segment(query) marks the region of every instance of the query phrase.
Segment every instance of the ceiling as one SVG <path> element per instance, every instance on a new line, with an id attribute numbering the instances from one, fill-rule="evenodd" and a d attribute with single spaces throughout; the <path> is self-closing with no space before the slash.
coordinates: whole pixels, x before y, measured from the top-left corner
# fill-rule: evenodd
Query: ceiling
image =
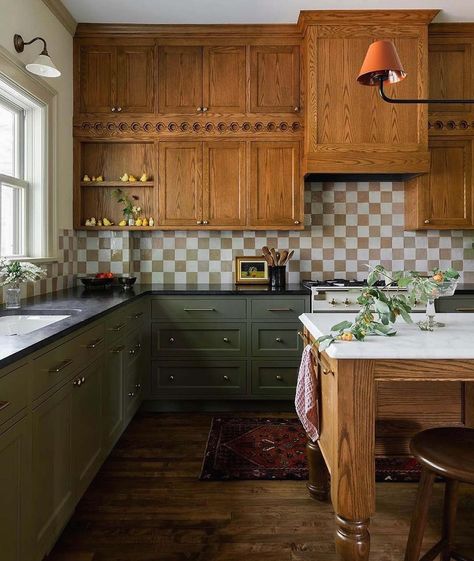
<path id="1" fill-rule="evenodd" d="M 103 23 L 153 23 L 172 24 L 225 23 L 296 23 L 300 10 L 343 9 L 443 9 L 435 21 L 474 21 L 474 0 L 340 0 L 336 3 L 332 0 L 61 0 L 78 22 Z"/>

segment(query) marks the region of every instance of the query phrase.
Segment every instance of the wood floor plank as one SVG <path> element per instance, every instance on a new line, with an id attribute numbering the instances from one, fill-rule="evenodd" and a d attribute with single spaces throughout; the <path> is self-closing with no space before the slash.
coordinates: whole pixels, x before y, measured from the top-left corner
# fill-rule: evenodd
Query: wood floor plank
<path id="1" fill-rule="evenodd" d="M 143 413 L 135 418 L 105 463 L 78 506 L 70 522 L 47 561 L 335 561 L 333 510 L 329 503 L 318 503 L 309 498 L 303 481 L 251 481 L 211 482 L 198 480 L 212 416 L 207 414 L 159 414 Z M 372 544 L 371 561 L 402 561 L 416 492 L 416 484 L 377 483 L 377 513 L 371 524 Z M 461 490 L 456 542 L 466 554 L 474 552 L 474 490 L 465 485 Z M 439 483 L 435 487 L 425 543 L 426 548 L 437 540 L 441 525 L 443 488 Z M 265 417 L 284 417 L 289 415 L 264 413 Z"/>

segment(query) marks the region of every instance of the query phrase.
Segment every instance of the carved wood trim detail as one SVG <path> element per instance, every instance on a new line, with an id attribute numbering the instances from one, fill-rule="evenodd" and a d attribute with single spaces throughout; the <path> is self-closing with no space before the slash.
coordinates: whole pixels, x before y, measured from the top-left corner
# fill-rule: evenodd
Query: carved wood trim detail
<path id="1" fill-rule="evenodd" d="M 74 125 L 79 134 L 106 136 L 112 136 L 136 134 L 188 134 L 192 133 L 208 135 L 213 135 L 238 133 L 242 134 L 267 133 L 301 133 L 304 125 L 299 121 L 259 121 L 227 122 L 223 121 L 213 122 L 174 120 L 175 121 L 141 122 L 137 121 L 127 122 L 110 121 L 106 122 L 98 121 L 83 121 Z"/>

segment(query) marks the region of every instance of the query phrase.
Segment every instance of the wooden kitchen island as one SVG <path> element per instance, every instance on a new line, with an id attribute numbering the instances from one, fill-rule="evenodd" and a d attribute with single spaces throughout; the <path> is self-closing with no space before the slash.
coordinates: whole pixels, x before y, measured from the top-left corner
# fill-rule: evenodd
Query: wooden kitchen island
<path id="1" fill-rule="evenodd" d="M 320 438 L 318 443 L 308 443 L 308 458 L 310 469 L 308 488 L 314 498 L 325 499 L 329 490 L 336 517 L 336 550 L 341 561 L 368 561 L 370 549 L 369 522 L 375 511 L 375 466 L 376 446 L 376 426 L 379 411 L 389 403 L 392 411 L 401 413 L 415 403 L 421 413 L 425 412 L 424 422 L 413 423 L 412 427 L 421 429 L 442 424 L 474 425 L 474 390 L 474 354 L 474 314 L 438 314 L 437 318 L 447 326 L 432 332 L 422 332 L 416 324 L 396 323 L 396 337 L 369 337 L 363 342 L 336 342 L 320 353 L 315 339 L 329 333 L 332 326 L 344 320 L 352 320 L 355 314 L 303 314 L 300 319 L 304 326 L 304 339 L 313 346 L 313 354 L 320 381 Z M 444 415 L 446 409 L 452 412 L 451 418 Z M 440 410 L 438 415 L 433 407 L 433 402 Z M 444 403 L 439 399 L 445 391 Z M 397 430 L 397 423 L 393 423 L 393 431 Z"/>

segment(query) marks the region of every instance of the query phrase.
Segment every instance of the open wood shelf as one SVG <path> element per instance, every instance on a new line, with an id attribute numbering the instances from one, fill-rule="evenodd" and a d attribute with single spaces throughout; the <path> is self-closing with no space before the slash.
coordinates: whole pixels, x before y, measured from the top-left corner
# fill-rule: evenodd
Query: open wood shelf
<path id="1" fill-rule="evenodd" d="M 139 181 L 133 182 L 125 182 L 119 180 L 115 181 L 107 181 L 99 182 L 95 181 L 85 182 L 81 181 L 80 184 L 81 187 L 116 187 L 125 188 L 148 187 L 154 187 L 154 182 L 152 181 L 143 182 Z"/>
<path id="2" fill-rule="evenodd" d="M 101 230 L 106 231 L 135 231 L 156 230 L 160 228 L 155 225 L 151 227 L 149 226 L 120 226 L 116 225 L 110 226 L 86 226 L 85 225 L 74 229 L 79 230 L 84 230 L 97 231 Z"/>

